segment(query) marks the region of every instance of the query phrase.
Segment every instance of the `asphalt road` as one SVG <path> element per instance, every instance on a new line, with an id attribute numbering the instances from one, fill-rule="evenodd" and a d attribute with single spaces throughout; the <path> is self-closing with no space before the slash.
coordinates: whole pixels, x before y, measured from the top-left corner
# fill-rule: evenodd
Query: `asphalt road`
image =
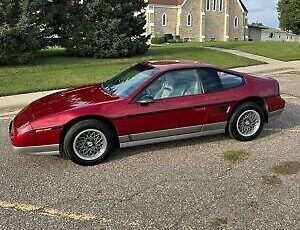
<path id="1" fill-rule="evenodd" d="M 93 167 L 81 167 L 57 157 L 24 156 L 14 155 L 10 148 L 7 133 L 8 119 L 0 119 L 0 229 L 166 229 L 300 229 L 300 106 L 298 73 L 290 73 L 284 76 L 276 76 L 283 84 L 284 97 L 287 101 L 287 107 L 283 115 L 277 120 L 267 125 L 259 138 L 253 142 L 242 143 L 221 135 L 119 150 L 112 154 L 104 164 Z M 233 164 L 222 158 L 219 154 L 225 150 L 244 150 L 251 155 L 245 162 Z"/>

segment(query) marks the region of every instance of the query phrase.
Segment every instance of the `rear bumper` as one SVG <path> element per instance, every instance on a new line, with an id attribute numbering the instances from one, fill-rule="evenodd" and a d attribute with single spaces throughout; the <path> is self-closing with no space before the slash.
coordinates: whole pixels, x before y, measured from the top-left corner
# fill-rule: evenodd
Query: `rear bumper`
<path id="1" fill-rule="evenodd" d="M 283 113 L 284 109 L 279 109 L 281 110 L 276 110 L 268 113 L 268 122 L 271 122 L 278 118 L 282 113 Z"/>
<path id="2" fill-rule="evenodd" d="M 38 146 L 20 147 L 12 146 L 14 153 L 19 154 L 23 154 L 40 155 L 59 155 L 59 144 L 55 144 L 53 145 L 46 145 Z"/>

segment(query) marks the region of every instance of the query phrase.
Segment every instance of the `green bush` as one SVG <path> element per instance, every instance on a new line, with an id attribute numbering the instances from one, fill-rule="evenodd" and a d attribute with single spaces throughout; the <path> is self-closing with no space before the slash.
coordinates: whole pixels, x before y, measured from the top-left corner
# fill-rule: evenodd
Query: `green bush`
<path id="1" fill-rule="evenodd" d="M 166 41 L 165 37 L 161 36 L 156 36 L 158 37 L 154 37 L 151 39 L 151 43 L 154 44 L 164 44 Z"/>
<path id="2" fill-rule="evenodd" d="M 95 1 L 84 1 L 82 5 L 81 3 L 73 4 L 71 7 L 69 22 L 67 25 L 67 38 L 65 46 L 69 52 L 76 56 L 83 56 L 99 58 L 108 58 L 125 57 L 145 53 L 149 47 L 145 42 L 149 39 L 143 35 L 145 32 L 144 26 L 146 22 L 144 13 L 136 15 L 135 12 L 139 12 L 141 8 L 146 6 L 145 1 L 143 0 L 128 1 L 124 2 L 124 0 L 104 1 Z"/>
<path id="3" fill-rule="evenodd" d="M 50 46 L 58 45 L 66 48 L 67 52 L 76 56 L 80 56 L 100 58 L 110 58 L 125 57 L 145 53 L 149 47 L 146 43 L 149 39 L 144 35 L 146 21 L 144 13 L 136 14 L 146 7 L 147 3 L 143 0 L 132 0 L 128 1 L 120 0 L 93 0 L 87 1 L 73 0 L 54 1 L 44 0 L 5 0 L 0 6 L 0 64 L 22 64 L 28 61 L 37 50 Z"/>
<path id="4" fill-rule="evenodd" d="M 40 49 L 40 44 L 37 38 L 37 33 L 36 29 L 23 25 L 19 24 L 13 27 L 5 26 L 0 27 L 0 64 L 3 65 L 22 64 L 27 62 L 33 55 L 33 53 Z"/>
<path id="5" fill-rule="evenodd" d="M 180 39 L 176 39 L 172 40 L 168 40 L 168 43 L 182 43 L 184 42 Z"/>

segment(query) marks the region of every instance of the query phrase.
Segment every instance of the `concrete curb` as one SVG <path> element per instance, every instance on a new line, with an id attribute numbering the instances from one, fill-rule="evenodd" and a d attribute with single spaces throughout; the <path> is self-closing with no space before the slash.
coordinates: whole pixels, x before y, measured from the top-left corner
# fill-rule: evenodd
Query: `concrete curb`
<path id="1" fill-rule="evenodd" d="M 14 113 L 32 102 L 42 97 L 46 96 L 50 94 L 64 90 L 65 89 L 59 89 L 61 90 L 56 90 L 24 94 L 0 97 L 0 117 L 8 116 L 6 114 Z M 281 62 L 281 64 L 265 64 L 253 66 L 236 68 L 231 70 L 253 74 L 271 75 L 274 74 L 287 73 L 293 71 L 300 71 L 300 61 L 294 61 L 290 62 Z"/>
<path id="2" fill-rule="evenodd" d="M 8 114 L 11 112 L 23 107 L 40 98 L 63 90 L 63 89 L 59 90 L 54 90 L 50 91 L 40 92 L 25 94 L 14 95 L 10 96 L 0 97 L 0 116 L 4 114 Z"/>
<path id="3" fill-rule="evenodd" d="M 208 49 L 224 52 L 232 54 L 239 56 L 244 57 L 258 61 L 264 62 L 270 64 L 281 64 L 285 62 L 277 60 L 262 56 L 248 53 L 242 51 L 229 49 L 222 48 L 216 47 L 205 47 Z"/>

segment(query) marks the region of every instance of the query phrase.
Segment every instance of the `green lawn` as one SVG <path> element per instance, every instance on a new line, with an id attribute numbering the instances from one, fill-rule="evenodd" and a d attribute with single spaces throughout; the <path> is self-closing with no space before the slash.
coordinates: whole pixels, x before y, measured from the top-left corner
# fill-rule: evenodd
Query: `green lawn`
<path id="1" fill-rule="evenodd" d="M 207 43 L 203 43 L 204 46 L 211 46 L 229 49 L 233 49 L 243 51 L 250 53 L 259 55 L 275 59 L 285 61 L 300 60 L 300 43 L 298 42 L 244 42 L 240 41 L 238 42 L 225 42 Z"/>
<path id="2" fill-rule="evenodd" d="M 0 67 L 0 96 L 56 89 L 99 82 L 103 81 L 114 75 L 135 63 L 145 60 L 166 59 L 194 60 L 221 66 L 228 68 L 253 65 L 262 63 L 256 61 L 221 52 L 206 49 L 197 43 L 186 43 L 184 44 L 172 44 L 165 46 L 154 46 L 144 55 L 132 58 L 114 59 L 77 58 L 64 56 L 64 50 L 52 49 L 39 52 L 34 60 L 30 64 L 19 66 Z"/>

